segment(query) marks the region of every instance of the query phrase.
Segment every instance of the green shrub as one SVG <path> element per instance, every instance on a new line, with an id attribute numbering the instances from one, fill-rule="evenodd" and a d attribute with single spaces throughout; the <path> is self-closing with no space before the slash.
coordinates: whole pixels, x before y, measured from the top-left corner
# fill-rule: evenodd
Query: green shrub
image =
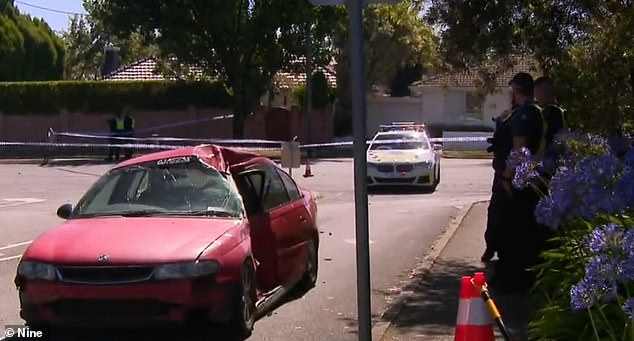
<path id="1" fill-rule="evenodd" d="M 48 113 L 53 114 L 58 113 L 60 109 L 89 112 L 112 111 L 124 106 L 130 106 L 134 108 L 154 110 L 165 109 L 181 109 L 189 106 L 226 108 L 232 106 L 232 98 L 224 86 L 219 83 L 187 81 L 56 81 L 54 82 L 6 82 L 0 83 L 0 111 L 6 114 L 26 114 L 33 113 L 44 114 Z"/>
<path id="2" fill-rule="evenodd" d="M 319 71 L 314 73 L 311 79 L 312 85 L 312 102 L 313 108 L 322 108 L 328 105 L 332 102 L 333 90 L 330 88 L 324 73 Z M 296 88 L 293 92 L 293 96 L 295 101 L 299 104 L 303 106 L 305 105 L 305 86 L 303 85 Z"/>

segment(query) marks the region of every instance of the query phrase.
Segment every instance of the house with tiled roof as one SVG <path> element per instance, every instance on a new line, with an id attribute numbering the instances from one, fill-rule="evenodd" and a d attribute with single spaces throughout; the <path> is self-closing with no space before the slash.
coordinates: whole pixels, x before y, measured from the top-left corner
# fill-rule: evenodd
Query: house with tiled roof
<path id="1" fill-rule="evenodd" d="M 117 81 L 117 80 L 134 81 L 163 80 L 197 79 L 202 79 L 206 78 L 202 69 L 195 67 L 188 67 L 178 71 L 169 69 L 165 73 L 165 68 L 161 68 L 159 59 L 155 56 L 150 56 L 130 64 L 105 73 L 102 80 Z"/>
<path id="2" fill-rule="evenodd" d="M 294 95 L 295 91 L 306 84 L 306 72 L 302 70 L 305 64 L 305 58 L 301 56 L 298 60 L 288 67 L 280 71 L 274 76 L 272 88 L 267 93 L 263 95 L 262 100 L 263 104 L 273 107 L 283 107 L 288 108 L 294 105 L 300 105 Z M 321 72 L 325 75 L 328 85 L 332 88 L 336 88 L 337 82 L 335 68 L 335 63 L 334 61 L 324 67 L 315 67 L 314 72 Z"/>
<path id="3" fill-rule="evenodd" d="M 182 68 L 178 71 L 169 69 L 165 73 L 166 67 L 161 68 L 160 61 L 157 56 L 151 56 L 114 70 L 104 73 L 103 80 L 112 81 L 122 80 L 129 81 L 140 80 L 138 81 L 155 80 L 204 79 L 207 77 L 202 69 L 195 67 Z M 304 85 L 306 80 L 306 76 L 305 72 L 298 71 L 304 62 L 304 58 L 300 58 L 296 63 L 290 67 L 279 72 L 274 76 L 272 89 L 261 97 L 261 101 L 263 105 L 267 105 L 273 107 L 284 107 L 289 108 L 293 105 L 300 105 L 303 103 L 298 103 L 294 96 L 295 90 Z M 324 72 L 329 85 L 333 88 L 336 87 L 336 76 L 334 70 L 334 64 L 323 67 L 319 67 L 314 70 Z"/>
<path id="4" fill-rule="evenodd" d="M 475 69 L 463 70 L 431 76 L 414 83 L 410 87 L 412 96 L 422 98 L 423 111 L 429 119 L 449 124 L 476 124 L 493 125 L 491 118 L 496 116 L 510 107 L 510 90 L 508 84 L 512 77 L 519 72 L 526 72 L 538 77 L 538 68 L 536 63 L 532 58 L 521 56 L 513 56 Z"/>

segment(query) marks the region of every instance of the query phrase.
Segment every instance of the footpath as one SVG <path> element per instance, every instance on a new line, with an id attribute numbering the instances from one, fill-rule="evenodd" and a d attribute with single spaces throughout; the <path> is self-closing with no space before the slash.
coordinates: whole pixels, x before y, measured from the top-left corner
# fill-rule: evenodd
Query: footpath
<path id="1" fill-rule="evenodd" d="M 411 294 L 406 301 L 403 308 L 389 326 L 381 339 L 376 341 L 428 340 L 433 341 L 453 341 L 458 305 L 461 277 L 465 275 L 472 276 L 474 272 L 483 271 L 489 276 L 492 272 L 480 261 L 480 257 L 484 250 L 484 235 L 488 203 L 474 203 L 457 230 L 428 273 L 421 274 L 412 290 Z M 525 333 L 528 318 L 526 297 L 522 297 L 515 295 L 499 295 L 492 291 L 492 295 L 502 315 L 504 322 L 511 331 L 514 341 L 523 341 L 527 340 Z M 496 340 L 503 340 L 495 325 L 496 335 Z"/>

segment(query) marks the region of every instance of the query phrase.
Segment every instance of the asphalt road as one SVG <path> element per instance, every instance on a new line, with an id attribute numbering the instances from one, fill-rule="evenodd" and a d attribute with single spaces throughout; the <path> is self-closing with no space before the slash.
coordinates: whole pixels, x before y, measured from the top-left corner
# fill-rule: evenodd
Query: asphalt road
<path id="1" fill-rule="evenodd" d="M 294 177 L 302 186 L 320 193 L 319 206 L 319 223 L 321 231 L 320 270 L 317 287 L 299 299 L 286 303 L 256 323 L 254 333 L 250 340 L 336 340 L 341 341 L 356 340 L 356 294 L 353 169 L 351 160 L 320 160 L 312 166 L 314 177 L 302 178 L 303 168 L 294 170 Z M 487 199 L 490 192 L 491 170 L 488 160 L 472 160 L 442 159 L 442 181 L 436 192 L 431 194 L 394 192 L 371 195 L 369 208 L 370 222 L 372 289 L 372 309 L 376 319 L 387 308 L 398 289 L 408 278 L 410 270 L 423 260 L 434 242 L 445 230 L 451 218 L 461 206 L 479 200 Z M 30 241 L 41 233 L 61 222 L 54 214 L 59 204 L 76 202 L 83 193 L 109 165 L 66 165 L 54 167 L 42 167 L 35 165 L 0 165 L 0 270 L 0 328 L 23 323 L 18 314 L 18 301 L 13 280 L 19 257 Z M 119 334 L 83 332 L 80 339 L 120 339 L 127 335 L 139 340 L 138 332 L 128 333 Z M 171 331 L 175 334 L 160 333 L 151 337 L 165 336 L 169 339 L 183 339 L 183 331 Z"/>

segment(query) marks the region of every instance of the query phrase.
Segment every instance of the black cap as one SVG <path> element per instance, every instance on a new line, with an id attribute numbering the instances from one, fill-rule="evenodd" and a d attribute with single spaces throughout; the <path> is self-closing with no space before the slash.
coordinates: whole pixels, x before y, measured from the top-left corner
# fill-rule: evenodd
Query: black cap
<path id="1" fill-rule="evenodd" d="M 522 93 L 529 95 L 533 93 L 534 82 L 533 77 L 529 74 L 525 72 L 519 72 L 509 81 L 509 85 Z"/>

